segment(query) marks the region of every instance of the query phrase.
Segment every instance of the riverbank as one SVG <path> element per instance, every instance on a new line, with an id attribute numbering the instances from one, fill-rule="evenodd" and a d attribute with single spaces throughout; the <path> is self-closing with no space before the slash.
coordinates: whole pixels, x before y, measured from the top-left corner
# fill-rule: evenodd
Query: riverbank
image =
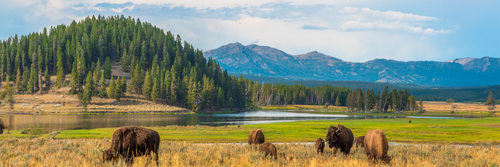
<path id="1" fill-rule="evenodd" d="M 461 147 L 450 145 L 438 145 L 434 144 L 418 146 L 410 145 L 390 145 L 388 155 L 392 157 L 391 164 L 373 164 L 367 157 L 362 148 L 353 147 L 349 156 L 344 156 L 340 152 L 334 153 L 332 149 L 325 147 L 325 151 L 321 156 L 315 153 L 314 145 L 296 144 L 276 144 L 278 155 L 277 161 L 266 157 L 250 146 L 246 145 L 228 144 L 194 145 L 188 142 L 181 142 L 161 141 L 159 149 L 159 166 L 286 166 L 357 166 L 361 167 L 378 166 L 496 166 L 500 163 L 500 148 L 493 146 L 483 146 Z M 0 163 L 9 166 L 44 166 L 48 165 L 55 166 L 126 166 L 122 158 L 114 164 L 110 162 L 102 162 L 102 150 L 107 149 L 111 143 L 109 139 L 69 139 L 57 140 L 37 138 L 35 139 L 12 139 L 0 140 L 0 150 L 4 150 L 4 154 L 0 154 Z M 156 163 L 143 156 L 135 158 L 133 166 L 149 166 Z"/>
<path id="2" fill-rule="evenodd" d="M 332 125 L 342 124 L 351 129 L 355 136 L 360 136 L 365 134 L 368 130 L 375 129 L 383 129 L 387 136 L 389 142 L 410 143 L 435 143 L 458 144 L 500 144 L 500 118 L 473 118 L 469 119 L 412 119 L 412 124 L 408 123 L 408 119 L 368 119 L 346 120 L 318 121 L 307 121 L 244 125 L 239 128 L 236 126 L 221 127 L 199 126 L 172 126 L 150 127 L 159 132 L 162 140 L 171 141 L 182 141 L 196 143 L 242 143 L 247 142 L 249 131 L 258 128 L 263 130 L 266 137 L 266 141 L 275 142 L 313 142 L 319 137 L 324 138 L 328 127 Z M 9 131 L 10 134 L 6 134 L 0 135 L 0 138 L 34 138 L 39 137 L 61 139 L 98 139 L 111 138 L 112 134 L 116 128 L 101 128 L 97 129 L 86 129 L 53 131 L 55 132 L 42 131 L 35 133 L 21 133 L 25 130 L 19 130 Z"/>
<path id="3" fill-rule="evenodd" d="M 146 99 L 142 96 L 126 93 L 125 96 L 118 101 L 114 99 L 93 97 L 91 102 L 86 109 L 82 107 L 76 95 L 69 95 L 67 94 L 69 87 L 51 90 L 48 94 L 38 94 L 30 95 L 18 94 L 14 96 L 15 103 L 13 110 L 9 109 L 7 105 L 0 106 L 1 114 L 84 114 L 107 113 L 192 113 L 192 111 L 183 108 L 160 103 L 155 103 Z"/>
<path id="4" fill-rule="evenodd" d="M 357 115 L 382 115 L 389 116 L 387 115 L 400 116 L 442 116 L 465 117 L 500 117 L 500 107 L 497 107 L 494 111 L 496 113 L 491 113 L 486 105 L 478 103 L 453 103 L 453 107 L 450 103 L 435 101 L 424 101 L 424 108 L 425 112 L 421 113 L 414 111 L 405 111 L 401 113 L 364 113 L 348 112 L 347 107 L 341 106 L 330 106 L 326 109 L 324 105 L 281 105 L 263 106 L 259 106 L 259 109 L 264 110 L 281 110 L 295 112 L 317 113 L 326 114 L 334 114 Z"/>

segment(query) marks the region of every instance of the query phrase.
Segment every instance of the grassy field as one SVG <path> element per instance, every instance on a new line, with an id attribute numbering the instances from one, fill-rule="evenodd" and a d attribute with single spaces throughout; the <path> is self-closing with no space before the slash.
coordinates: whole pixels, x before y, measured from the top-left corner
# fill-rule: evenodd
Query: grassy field
<path id="1" fill-rule="evenodd" d="M 413 119 L 411 124 L 408 123 L 408 119 L 372 119 L 350 120 L 318 121 L 306 121 L 263 124 L 244 125 L 239 128 L 235 126 L 221 127 L 199 126 L 176 126 L 150 127 L 159 132 L 162 140 L 173 141 L 183 141 L 197 143 L 222 143 L 235 142 L 242 143 L 247 142 L 248 132 L 253 129 L 261 128 L 266 136 L 266 141 L 275 142 L 313 142 L 319 137 L 324 138 L 328 127 L 332 125 L 342 124 L 350 128 L 356 136 L 364 135 L 368 130 L 375 129 L 383 129 L 385 132 L 390 142 L 417 143 L 451 143 L 474 144 L 500 144 L 500 118 L 482 118 L 478 119 Z M 98 139 L 111 138 L 112 134 L 116 128 L 102 128 L 96 129 L 65 130 L 56 132 L 51 132 L 35 131 L 32 133 L 21 134 L 22 130 L 9 131 L 10 134 L 0 135 L 0 138 L 30 138 L 42 136 L 47 138 L 66 139 Z"/>
<path id="2" fill-rule="evenodd" d="M 333 153 L 333 149 L 325 148 L 325 153 L 317 156 L 313 145 L 299 144 L 276 144 L 279 155 L 277 160 L 266 157 L 252 146 L 236 144 L 193 144 L 186 142 L 179 142 L 161 141 L 159 155 L 159 166 L 288 166 L 356 166 L 360 167 L 369 166 L 484 166 L 500 166 L 500 147 L 494 146 L 476 146 L 470 147 L 447 145 L 390 145 L 388 155 L 393 157 L 390 164 L 375 164 L 366 157 L 363 149 L 354 147 L 349 157 L 339 153 Z M 109 139 L 70 139 L 56 140 L 40 138 L 33 139 L 8 139 L 0 140 L 0 164 L 8 166 L 125 166 L 123 159 L 115 163 L 101 161 L 101 151 L 108 148 L 110 144 Z M 134 159 L 134 166 L 138 167 L 152 165 L 156 162 L 146 157 L 139 157 Z"/>

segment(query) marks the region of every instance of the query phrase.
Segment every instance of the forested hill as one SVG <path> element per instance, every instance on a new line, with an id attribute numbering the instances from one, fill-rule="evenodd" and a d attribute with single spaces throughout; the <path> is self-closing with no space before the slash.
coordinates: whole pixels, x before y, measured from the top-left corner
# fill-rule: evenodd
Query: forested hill
<path id="1" fill-rule="evenodd" d="M 156 102 L 185 107 L 194 111 L 209 110 L 216 110 L 222 108 L 236 108 L 241 109 L 256 105 L 289 104 L 322 104 L 326 103 L 354 107 L 359 111 L 362 107 L 365 111 L 372 109 L 385 112 L 390 108 L 394 111 L 398 111 L 415 109 L 415 99 L 403 90 L 386 90 L 378 95 L 374 94 L 372 89 L 364 92 L 329 86 L 313 88 L 302 86 L 294 86 L 262 84 L 238 77 L 228 75 L 227 71 L 222 71 L 219 65 L 213 59 L 205 59 L 201 50 L 195 49 L 191 44 L 182 41 L 180 35 L 174 36 L 170 31 L 166 32 L 148 23 L 144 23 L 137 19 L 121 16 L 110 17 L 92 16 L 77 22 L 73 21 L 70 25 L 61 25 L 26 35 L 13 37 L 0 41 L 0 80 L 6 81 L 0 98 L 6 103 L 15 103 L 12 97 L 14 93 L 21 94 L 47 93 L 51 89 L 70 87 L 68 94 L 77 94 L 83 106 L 87 106 L 95 96 L 113 98 L 119 100 L 125 93 L 142 95 L 146 98 Z M 123 78 L 112 76 L 112 65 L 119 65 L 122 71 L 130 73 L 131 78 Z M 56 81 L 49 80 L 52 75 L 57 75 Z"/>

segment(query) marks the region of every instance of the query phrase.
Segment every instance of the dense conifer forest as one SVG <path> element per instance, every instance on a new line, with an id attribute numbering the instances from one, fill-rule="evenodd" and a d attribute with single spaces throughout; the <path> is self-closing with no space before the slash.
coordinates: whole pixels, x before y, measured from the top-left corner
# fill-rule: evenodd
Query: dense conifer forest
<path id="1" fill-rule="evenodd" d="M 406 110 L 416 110 L 416 99 L 405 90 L 384 90 L 377 94 L 372 90 L 363 91 L 331 86 L 309 87 L 298 85 L 263 84 L 237 76 L 229 75 L 227 71 L 222 69 L 216 61 L 204 57 L 202 51 L 195 48 L 179 36 L 137 19 L 121 16 L 106 17 L 100 16 L 92 16 L 79 21 L 74 21 L 69 25 L 61 25 L 26 35 L 12 37 L 0 41 L 0 80 L 7 81 L 3 88 L 1 99 L 10 98 L 9 102 L 13 104 L 12 94 L 39 94 L 48 93 L 50 89 L 69 87 L 68 94 L 77 94 L 83 107 L 88 105 L 95 96 L 119 99 L 128 93 L 141 95 L 148 99 L 158 103 L 162 103 L 189 108 L 194 111 L 200 111 L 224 109 L 246 109 L 261 105 L 310 104 L 348 106 L 351 111 L 366 112 L 372 111 L 395 112 Z M 130 77 L 121 77 L 113 76 L 112 67 L 123 72 L 130 73 Z M 50 81 L 51 76 L 56 76 L 56 80 Z"/>

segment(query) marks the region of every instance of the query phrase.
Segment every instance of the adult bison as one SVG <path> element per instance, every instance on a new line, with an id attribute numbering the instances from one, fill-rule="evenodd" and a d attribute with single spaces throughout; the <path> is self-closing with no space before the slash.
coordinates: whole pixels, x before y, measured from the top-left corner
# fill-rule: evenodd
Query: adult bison
<path id="1" fill-rule="evenodd" d="M 261 144 L 265 142 L 264 134 L 263 133 L 260 129 L 255 129 L 257 130 L 254 130 L 249 133 L 248 140 L 248 144 Z"/>
<path id="2" fill-rule="evenodd" d="M 140 127 L 121 127 L 114 132 L 112 138 L 111 147 L 103 152 L 103 160 L 106 161 L 115 160 L 120 157 L 123 157 L 127 163 L 132 164 L 134 157 L 139 156 L 146 155 L 151 156 L 153 151 L 155 154 L 155 160 L 158 165 L 158 150 L 160 142 L 160 138 L 158 133 L 153 130 Z"/>
<path id="3" fill-rule="evenodd" d="M 325 143 L 323 139 L 322 138 L 318 138 L 316 141 L 316 150 L 317 154 L 323 153 L 325 145 Z"/>
<path id="4" fill-rule="evenodd" d="M 2 120 L 0 118 L 0 134 L 3 134 L 3 130 L 6 129 L 6 128 Z"/>
<path id="5" fill-rule="evenodd" d="M 342 153 L 346 154 L 346 155 L 350 153 L 350 150 L 353 144 L 353 139 L 354 139 L 352 131 L 348 128 L 338 123 L 337 127 L 334 126 L 330 126 L 327 133 L 326 140 L 328 143 L 330 148 L 334 147 L 336 152 L 336 149 L 340 149 Z"/>
<path id="6" fill-rule="evenodd" d="M 363 148 L 364 146 L 364 142 L 365 136 L 359 136 L 360 137 L 356 137 L 354 140 L 354 141 L 356 144 L 356 148 L 361 147 Z"/>
<path id="7" fill-rule="evenodd" d="M 272 158 L 277 159 L 277 150 L 274 144 L 267 142 L 266 143 L 260 144 L 258 148 L 259 153 L 260 152 L 263 152 L 267 158 L 268 155 L 269 156 L 274 157 Z"/>
<path id="8" fill-rule="evenodd" d="M 381 130 L 372 130 L 368 132 L 367 133 L 364 140 L 364 146 L 367 156 L 371 159 L 381 160 L 387 163 L 389 163 L 391 159 L 392 158 L 387 155 L 388 149 L 388 142 L 384 132 Z"/>

